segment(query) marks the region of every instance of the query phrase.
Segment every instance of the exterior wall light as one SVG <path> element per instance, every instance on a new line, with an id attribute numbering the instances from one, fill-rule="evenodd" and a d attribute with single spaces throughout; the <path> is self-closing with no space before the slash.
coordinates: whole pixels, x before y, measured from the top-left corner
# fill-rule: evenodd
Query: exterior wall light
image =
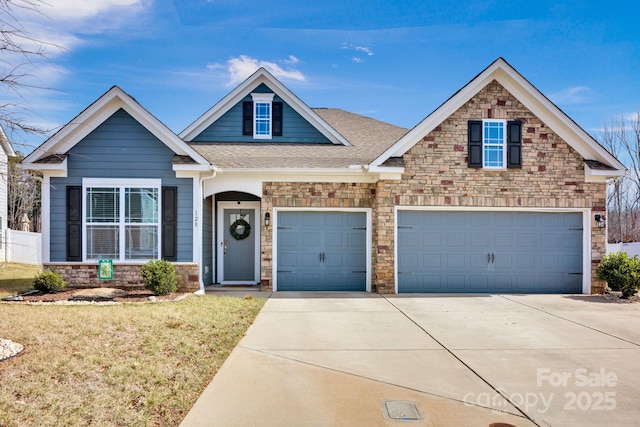
<path id="1" fill-rule="evenodd" d="M 597 225 L 599 228 L 603 228 L 605 226 L 605 222 L 606 218 L 605 215 L 597 214 L 595 216 L 595 220 Z"/>
<path id="2" fill-rule="evenodd" d="M 266 211 L 264 219 L 265 226 L 267 226 L 267 228 L 270 224 L 270 213 Z"/>

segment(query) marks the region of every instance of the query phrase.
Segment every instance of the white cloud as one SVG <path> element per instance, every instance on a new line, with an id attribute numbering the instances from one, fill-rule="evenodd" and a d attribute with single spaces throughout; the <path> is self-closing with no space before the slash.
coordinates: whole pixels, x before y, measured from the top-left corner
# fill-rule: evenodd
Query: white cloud
<path id="1" fill-rule="evenodd" d="M 591 99 L 591 94 L 592 90 L 586 86 L 574 86 L 576 87 L 571 87 L 550 95 L 550 99 L 555 103 L 564 105 L 579 104 L 588 103 Z"/>
<path id="2" fill-rule="evenodd" d="M 373 52 L 370 48 L 362 46 L 357 46 L 354 48 L 356 51 L 360 51 L 367 54 L 367 56 L 373 56 Z"/>
<path id="3" fill-rule="evenodd" d="M 278 63 L 255 59 L 245 55 L 242 55 L 238 57 L 229 59 L 225 65 L 219 64 L 210 64 L 206 67 L 211 70 L 224 69 L 228 74 L 229 80 L 227 84 L 231 86 L 239 84 L 261 67 L 266 69 L 278 79 L 302 81 L 306 81 L 306 78 L 302 72 L 294 68 L 283 69 Z M 289 56 L 289 58 L 280 62 L 290 66 L 297 64 L 299 61 L 295 56 Z"/>
<path id="4" fill-rule="evenodd" d="M 144 7 L 144 2 L 140 0 L 50 0 L 45 3 L 51 7 L 44 6 L 40 10 L 46 15 L 53 19 L 76 20 L 83 20 L 104 13 L 113 13 L 113 11 L 118 9 L 122 10 L 126 9 L 128 13 Z"/>
<path id="5" fill-rule="evenodd" d="M 47 56 L 54 55 L 65 50 L 70 50 L 83 43 L 82 34 L 97 34 L 124 27 L 128 23 L 135 19 L 150 5 L 150 0 L 45 0 L 37 7 L 31 8 L 15 8 L 12 15 L 26 33 L 35 40 L 44 42 Z"/>
<path id="6" fill-rule="evenodd" d="M 374 54 L 373 50 L 369 47 L 359 45 L 355 45 L 344 42 L 342 46 L 342 49 L 350 51 L 355 51 L 356 55 L 351 57 L 351 61 L 358 63 L 364 63 L 366 56 L 373 56 Z"/>

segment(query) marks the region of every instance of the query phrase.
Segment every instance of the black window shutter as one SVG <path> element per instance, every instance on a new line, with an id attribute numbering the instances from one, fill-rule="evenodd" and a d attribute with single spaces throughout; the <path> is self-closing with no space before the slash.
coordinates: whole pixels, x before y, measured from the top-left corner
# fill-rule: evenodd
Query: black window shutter
<path id="1" fill-rule="evenodd" d="M 162 259 L 169 261 L 177 261 L 177 187 L 162 187 L 162 210 L 161 214 L 162 222 Z"/>
<path id="2" fill-rule="evenodd" d="M 507 168 L 522 168 L 522 125 L 521 121 L 507 121 Z"/>
<path id="3" fill-rule="evenodd" d="M 67 186 L 66 202 L 67 212 L 66 219 L 67 243 L 66 247 L 67 251 L 66 257 L 67 261 L 82 261 L 82 186 Z"/>
<path id="4" fill-rule="evenodd" d="M 468 168 L 482 168 L 483 164 L 482 155 L 482 120 L 468 120 Z"/>
<path id="5" fill-rule="evenodd" d="M 283 102 L 272 102 L 272 136 L 282 136 L 283 111 Z"/>
<path id="6" fill-rule="evenodd" d="M 253 101 L 243 101 L 243 135 L 253 135 Z"/>

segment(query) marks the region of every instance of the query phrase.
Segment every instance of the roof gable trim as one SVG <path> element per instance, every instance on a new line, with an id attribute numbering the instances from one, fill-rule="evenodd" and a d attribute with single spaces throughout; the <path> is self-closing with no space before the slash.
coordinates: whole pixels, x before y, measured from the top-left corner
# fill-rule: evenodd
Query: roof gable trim
<path id="1" fill-rule="evenodd" d="M 278 96 L 334 144 L 348 146 L 352 145 L 316 113 L 264 68 L 260 68 L 206 112 L 179 134 L 180 138 L 190 142 L 239 102 L 245 97 L 251 94 L 254 89 L 261 84 L 265 84 Z"/>
<path id="2" fill-rule="evenodd" d="M 22 163 L 32 164 L 43 158 L 52 154 L 65 153 L 78 143 L 120 109 L 124 110 L 176 154 L 183 156 L 189 156 L 199 164 L 208 165 L 210 163 L 183 141 L 129 95 L 118 87 L 114 86 L 86 109 L 77 116 L 30 154 Z"/>
<path id="3" fill-rule="evenodd" d="M 455 112 L 492 81 L 496 80 L 534 114 L 544 122 L 585 159 L 595 159 L 611 167 L 615 170 L 624 170 L 624 166 L 612 155 L 521 75 L 502 58 L 500 57 L 424 119 L 391 147 L 370 164 L 379 166 L 392 157 L 398 157 L 404 154 L 424 137 Z"/>

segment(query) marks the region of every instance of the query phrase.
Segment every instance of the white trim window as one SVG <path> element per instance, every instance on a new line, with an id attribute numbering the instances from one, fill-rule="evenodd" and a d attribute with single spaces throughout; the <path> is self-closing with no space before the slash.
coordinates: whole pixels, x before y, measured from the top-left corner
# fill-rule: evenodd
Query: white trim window
<path id="1" fill-rule="evenodd" d="M 93 261 L 99 259 L 112 259 L 118 261 L 131 261 L 159 259 L 160 251 L 160 214 L 161 180 L 111 179 L 83 179 L 83 204 L 85 208 L 83 218 L 83 252 L 85 261 Z"/>
<path id="2" fill-rule="evenodd" d="M 483 167 L 487 169 L 502 169 L 506 168 L 507 151 L 506 124 L 506 120 L 485 119 L 482 126 L 483 156 Z"/>
<path id="3" fill-rule="evenodd" d="M 486 119 L 482 120 L 468 120 L 468 167 L 500 170 L 508 168 L 522 168 L 522 121 L 516 120 Z"/>
<path id="4" fill-rule="evenodd" d="M 272 93 L 252 93 L 253 107 L 253 137 L 256 139 L 272 139 L 272 105 L 274 94 Z"/>

